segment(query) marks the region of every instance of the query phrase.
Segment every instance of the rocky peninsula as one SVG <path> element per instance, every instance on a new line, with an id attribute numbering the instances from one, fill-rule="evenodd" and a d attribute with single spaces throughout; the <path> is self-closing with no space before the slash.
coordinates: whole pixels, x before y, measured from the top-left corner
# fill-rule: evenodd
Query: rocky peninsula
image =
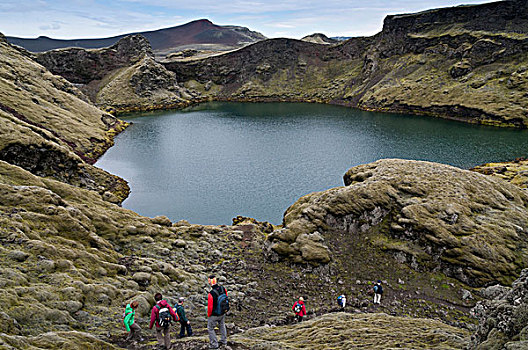
<path id="1" fill-rule="evenodd" d="M 526 1 L 506 1 L 481 5 L 428 11 L 420 14 L 387 17 L 383 31 L 374 37 L 351 39 L 335 46 L 283 39 L 264 41 L 225 55 L 188 62 L 157 63 L 142 36 L 126 38 L 108 49 L 65 49 L 35 54 L 11 45 L 0 36 L 0 321 L 0 347 L 8 349 L 112 349 L 125 347 L 121 319 L 125 302 L 139 301 L 137 322 L 146 325 L 156 292 L 162 292 L 171 303 L 183 295 L 198 337 L 176 341 L 181 349 L 207 348 L 204 326 L 208 274 L 217 273 L 229 291 L 233 313 L 229 316 L 230 346 L 234 349 L 294 349 L 297 342 L 310 342 L 309 348 L 349 346 L 431 349 L 522 349 L 528 340 L 526 290 L 528 194 L 510 170 L 481 170 L 484 174 L 428 162 L 388 159 L 348 169 L 343 186 L 306 195 L 286 210 L 282 226 L 275 226 L 244 217 L 235 218 L 232 225 L 208 226 L 172 221 L 165 217 L 146 218 L 117 205 L 128 195 L 127 182 L 92 166 L 126 124 L 105 111 L 176 107 L 206 99 L 312 101 L 335 103 L 364 108 L 422 113 L 486 124 L 526 127 L 524 65 L 526 58 Z M 309 305 L 309 322 L 292 326 L 290 308 L 294 297 L 302 293 Z M 382 278 L 386 293 L 381 306 L 372 306 L 368 292 L 376 278 Z M 344 293 L 349 297 L 348 313 L 335 312 L 335 296 Z M 150 334 L 145 341 L 128 348 L 152 350 L 155 341 Z"/>

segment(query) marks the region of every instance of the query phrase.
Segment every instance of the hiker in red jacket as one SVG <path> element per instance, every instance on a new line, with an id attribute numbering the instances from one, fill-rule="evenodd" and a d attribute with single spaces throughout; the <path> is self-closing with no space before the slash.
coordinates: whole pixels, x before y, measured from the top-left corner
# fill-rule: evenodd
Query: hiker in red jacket
<path id="1" fill-rule="evenodd" d="M 171 320 L 179 321 L 179 318 L 167 301 L 163 299 L 161 294 L 157 293 L 155 296 L 156 305 L 152 308 L 149 329 L 152 329 L 153 325 L 156 324 L 156 336 L 159 344 L 161 348 L 165 348 L 167 350 L 171 349 L 170 330 L 170 324 Z"/>
<path id="2" fill-rule="evenodd" d="M 304 299 L 301 295 L 298 300 L 293 304 L 292 309 L 295 313 L 295 319 L 298 321 L 296 322 L 301 322 L 303 318 L 306 314 L 306 310 L 304 302 Z"/>

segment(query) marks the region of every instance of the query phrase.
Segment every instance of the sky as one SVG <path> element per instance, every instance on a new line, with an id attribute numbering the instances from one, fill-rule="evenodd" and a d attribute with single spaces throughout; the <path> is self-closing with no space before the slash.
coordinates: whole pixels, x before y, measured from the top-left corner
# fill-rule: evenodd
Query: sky
<path id="1" fill-rule="evenodd" d="M 170 27 L 184 24 L 197 19 L 208 19 L 218 25 L 240 25 L 261 33 L 270 38 L 279 37 L 301 38 L 306 35 L 322 32 L 328 36 L 367 36 L 375 34 L 381 30 L 384 17 L 389 14 L 411 13 L 434 8 L 490 2 L 477 0 L 282 0 L 144 0 L 0 0 L 0 30 L 4 35 L 28 38 L 34 38 L 42 35 L 60 39 L 87 38 L 98 38 Z"/>

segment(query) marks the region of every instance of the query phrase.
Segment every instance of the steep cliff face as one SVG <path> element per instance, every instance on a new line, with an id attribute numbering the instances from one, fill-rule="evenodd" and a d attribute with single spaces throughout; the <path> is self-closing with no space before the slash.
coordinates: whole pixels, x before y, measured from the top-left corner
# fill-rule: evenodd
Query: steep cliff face
<path id="1" fill-rule="evenodd" d="M 167 63 L 165 67 L 176 72 L 181 81 L 213 98 L 241 100 L 271 100 L 327 102 L 368 109 L 433 115 L 475 123 L 526 128 L 528 118 L 525 111 L 528 107 L 525 96 L 527 87 L 526 70 L 528 66 L 528 36 L 526 32 L 528 11 L 525 1 L 503 1 L 495 3 L 434 10 L 416 14 L 390 16 L 386 18 L 382 32 L 370 38 L 354 38 L 336 46 L 330 47 L 284 39 L 269 40 L 255 44 L 235 52 L 190 63 Z M 245 60 L 249 66 L 242 65 Z"/>
<path id="2" fill-rule="evenodd" d="M 82 84 L 86 84 L 93 80 L 99 80 L 116 69 L 131 65 L 139 61 L 146 55 L 152 55 L 152 50 L 147 40 L 143 37 L 139 35 L 134 35 L 122 39 L 115 44 L 109 47 L 101 49 L 94 49 L 70 48 L 53 50 L 36 54 L 36 60 L 53 73 L 62 76 L 72 83 Z"/>
<path id="3" fill-rule="evenodd" d="M 495 283 L 510 284 L 528 261 L 528 237 L 525 232 L 527 226 L 528 196 L 521 189 L 500 180 L 444 165 L 424 162 L 397 160 L 382 160 L 350 169 L 345 175 L 345 186 L 307 195 L 291 206 L 284 215 L 284 228 L 270 234 L 271 250 L 298 263 L 326 264 L 334 260 L 341 262 L 339 252 L 343 249 L 357 255 L 376 256 L 386 254 L 394 260 L 394 267 L 403 262 L 418 271 L 440 271 L 469 285 L 477 287 Z M 355 241 L 362 242 L 362 248 L 350 242 Z M 339 247 L 346 241 L 351 246 Z"/>
<path id="4" fill-rule="evenodd" d="M 43 67 L 31 59 L 31 55 L 13 47 L 3 40 L 0 44 L 0 119 L 0 128 L 4 131 L 0 139 L 0 159 L 28 170 L 40 176 L 50 176 L 74 185 L 84 187 L 104 193 L 110 191 L 112 200 L 116 201 L 123 200 L 128 193 L 128 187 L 124 181 L 91 165 L 105 150 L 113 144 L 113 136 L 126 127 L 125 123 L 102 111 L 87 102 L 87 98 L 73 85 L 63 78 L 53 75 Z"/>
<path id="5" fill-rule="evenodd" d="M 427 33 L 435 35 L 452 33 L 455 31 L 481 31 L 509 33 L 513 35 L 518 34 L 524 34 L 528 33 L 528 17 L 525 11 L 528 3 L 526 0 L 512 0 L 508 1 L 499 1 L 473 6 L 460 6 L 430 10 L 415 14 L 393 15 L 389 16 L 385 19 L 383 32 L 395 34 L 400 33 L 405 36 L 408 33 Z"/>

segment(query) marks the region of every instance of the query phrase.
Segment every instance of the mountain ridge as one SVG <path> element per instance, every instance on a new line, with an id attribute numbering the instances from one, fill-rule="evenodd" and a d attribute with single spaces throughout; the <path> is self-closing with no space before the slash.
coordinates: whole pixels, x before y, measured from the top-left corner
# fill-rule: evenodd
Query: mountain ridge
<path id="1" fill-rule="evenodd" d="M 245 27 L 235 26 L 231 25 L 223 26 L 217 25 L 206 19 L 200 19 L 177 26 L 146 31 L 129 33 L 105 38 L 81 39 L 55 39 L 44 36 L 40 36 L 36 39 L 5 36 L 10 43 L 23 47 L 32 52 L 39 52 L 62 48 L 77 47 L 92 49 L 107 47 L 113 45 L 126 36 L 141 34 L 148 40 L 151 45 L 153 50 L 165 50 L 188 44 L 196 44 L 211 43 L 233 45 L 233 46 L 266 39 L 262 34 L 252 31 Z"/>

